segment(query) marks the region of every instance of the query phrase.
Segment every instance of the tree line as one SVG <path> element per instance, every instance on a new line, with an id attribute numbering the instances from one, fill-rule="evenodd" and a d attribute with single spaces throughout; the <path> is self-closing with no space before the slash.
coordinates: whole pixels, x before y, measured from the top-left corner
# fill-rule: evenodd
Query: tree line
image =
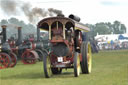
<path id="1" fill-rule="evenodd" d="M 86 24 L 86 26 L 90 28 L 90 30 L 92 31 L 88 32 L 89 37 L 93 37 L 92 38 L 98 34 L 96 33 L 101 34 L 112 34 L 110 33 L 117 34 L 121 34 L 126 33 L 126 26 L 119 21 L 115 20 L 117 21 L 112 22 L 114 23 L 108 22 L 102 22 L 94 24 Z M 9 19 L 8 20 L 4 19 L 0 21 L 0 25 L 6 24 L 7 26 L 8 24 L 7 34 L 8 38 L 12 36 L 16 36 L 17 35 L 17 31 L 16 27 L 19 26 L 23 27 L 22 28 L 23 37 L 24 37 L 29 34 L 34 34 L 35 36 L 37 31 L 36 28 L 33 24 L 28 23 L 30 24 L 26 24 L 24 21 L 20 20 L 16 19 L 18 18 L 13 18 L 13 17 Z"/>
<path id="2" fill-rule="evenodd" d="M 27 34 L 27 36 L 30 34 L 34 34 L 35 36 L 37 31 L 36 28 L 33 24 L 28 23 L 30 24 L 27 24 L 23 21 L 16 18 L 12 18 L 14 17 L 11 18 L 7 20 L 8 19 L 3 19 L 0 21 L 0 25 L 7 25 L 7 38 L 14 37 L 18 38 L 17 37 L 18 33 L 17 32 L 17 27 L 20 27 L 18 26 L 22 27 L 23 38 L 25 38 Z M 0 26 L 0 30 L 3 30 L 1 28 Z"/>
<path id="3" fill-rule="evenodd" d="M 113 34 L 111 33 L 116 34 L 122 34 L 126 33 L 126 26 L 120 22 L 116 20 L 117 21 L 112 22 L 114 23 L 108 22 L 102 22 L 94 24 L 87 24 L 85 25 L 91 29 L 91 31 L 87 34 L 91 37 L 93 37 L 97 35 L 98 34 Z"/>

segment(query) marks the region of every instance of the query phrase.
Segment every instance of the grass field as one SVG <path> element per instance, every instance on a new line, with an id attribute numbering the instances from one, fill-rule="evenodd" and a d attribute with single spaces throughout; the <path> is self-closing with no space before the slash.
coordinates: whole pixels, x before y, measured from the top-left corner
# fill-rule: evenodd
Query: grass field
<path id="1" fill-rule="evenodd" d="M 82 74 L 78 77 L 74 77 L 73 73 L 73 69 L 66 70 L 64 69 L 62 74 L 60 75 L 55 75 L 48 79 L 44 78 L 43 67 L 42 61 L 32 65 L 24 65 L 20 62 L 19 61 L 15 68 L 11 68 L 5 69 L 0 70 L 0 85 L 128 85 L 128 50 L 122 50 L 120 51 L 104 51 L 100 52 L 97 54 L 93 54 L 93 64 L 92 73 L 88 75 Z"/>

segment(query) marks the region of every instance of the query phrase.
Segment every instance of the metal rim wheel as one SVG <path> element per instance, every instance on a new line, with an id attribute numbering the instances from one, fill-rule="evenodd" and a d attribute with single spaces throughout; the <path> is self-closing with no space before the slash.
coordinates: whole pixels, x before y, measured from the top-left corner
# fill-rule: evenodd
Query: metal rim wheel
<path id="1" fill-rule="evenodd" d="M 38 53 L 39 57 L 39 61 L 43 61 L 43 52 L 39 49 L 34 50 Z"/>
<path id="2" fill-rule="evenodd" d="M 9 54 L 11 58 L 12 63 L 11 61 L 10 67 L 14 67 L 17 63 L 17 56 L 12 52 Z"/>
<path id="3" fill-rule="evenodd" d="M 83 42 L 81 46 L 81 53 L 82 57 L 81 66 L 82 73 L 88 74 L 91 73 L 92 65 L 92 59 L 91 46 L 89 42 Z"/>
<path id="4" fill-rule="evenodd" d="M 92 67 L 92 55 L 91 48 L 91 44 L 89 42 L 87 47 L 88 47 L 87 57 L 88 67 L 88 73 L 91 73 Z"/>
<path id="5" fill-rule="evenodd" d="M 44 74 L 46 78 L 50 78 L 52 75 L 51 67 L 50 58 L 49 56 L 42 54 L 44 55 L 43 58 L 43 64 L 44 70 Z"/>
<path id="6" fill-rule="evenodd" d="M 29 50 L 31 51 L 25 51 L 22 56 L 22 62 L 25 64 L 35 64 L 36 62 L 36 56 L 38 56 L 38 55 L 35 51 Z"/>
<path id="7" fill-rule="evenodd" d="M 62 68 L 51 68 L 52 74 L 61 74 L 62 72 Z"/>
<path id="8" fill-rule="evenodd" d="M 11 63 L 11 59 L 9 55 L 6 53 L 0 53 L 0 69 L 3 69 L 9 67 Z"/>
<path id="9" fill-rule="evenodd" d="M 75 52 L 74 57 L 74 76 L 77 77 L 80 75 L 80 62 L 79 53 Z"/>

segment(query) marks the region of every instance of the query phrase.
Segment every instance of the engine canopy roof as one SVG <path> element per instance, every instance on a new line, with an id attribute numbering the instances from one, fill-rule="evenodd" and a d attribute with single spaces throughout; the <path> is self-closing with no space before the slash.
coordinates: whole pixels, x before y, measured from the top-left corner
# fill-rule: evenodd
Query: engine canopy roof
<path id="1" fill-rule="evenodd" d="M 66 28 L 68 28 L 72 27 L 76 30 L 79 30 L 87 32 L 91 30 L 88 28 L 88 27 L 81 23 L 69 18 L 63 17 L 48 17 L 50 18 L 46 18 L 40 21 L 37 25 L 37 27 L 41 29 L 42 30 L 48 31 L 49 30 L 49 26 L 53 24 L 55 22 L 59 22 L 63 24 L 63 26 L 64 24 Z"/>

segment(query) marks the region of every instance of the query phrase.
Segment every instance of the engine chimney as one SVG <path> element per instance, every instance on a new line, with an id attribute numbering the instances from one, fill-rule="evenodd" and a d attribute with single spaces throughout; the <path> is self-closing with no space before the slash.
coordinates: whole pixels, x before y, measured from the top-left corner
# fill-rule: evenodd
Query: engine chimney
<path id="1" fill-rule="evenodd" d="M 18 27 L 18 36 L 17 45 L 18 47 L 21 43 L 22 45 L 22 27 Z"/>
<path id="2" fill-rule="evenodd" d="M 5 43 L 7 39 L 6 32 L 6 27 L 8 26 L 5 25 L 0 26 L 2 27 L 2 32 L 3 38 L 2 43 Z"/>
<path id="3" fill-rule="evenodd" d="M 71 14 L 70 16 L 69 14 L 69 18 L 70 18 L 78 22 L 80 21 L 80 17 L 79 17 L 75 15 Z"/>

